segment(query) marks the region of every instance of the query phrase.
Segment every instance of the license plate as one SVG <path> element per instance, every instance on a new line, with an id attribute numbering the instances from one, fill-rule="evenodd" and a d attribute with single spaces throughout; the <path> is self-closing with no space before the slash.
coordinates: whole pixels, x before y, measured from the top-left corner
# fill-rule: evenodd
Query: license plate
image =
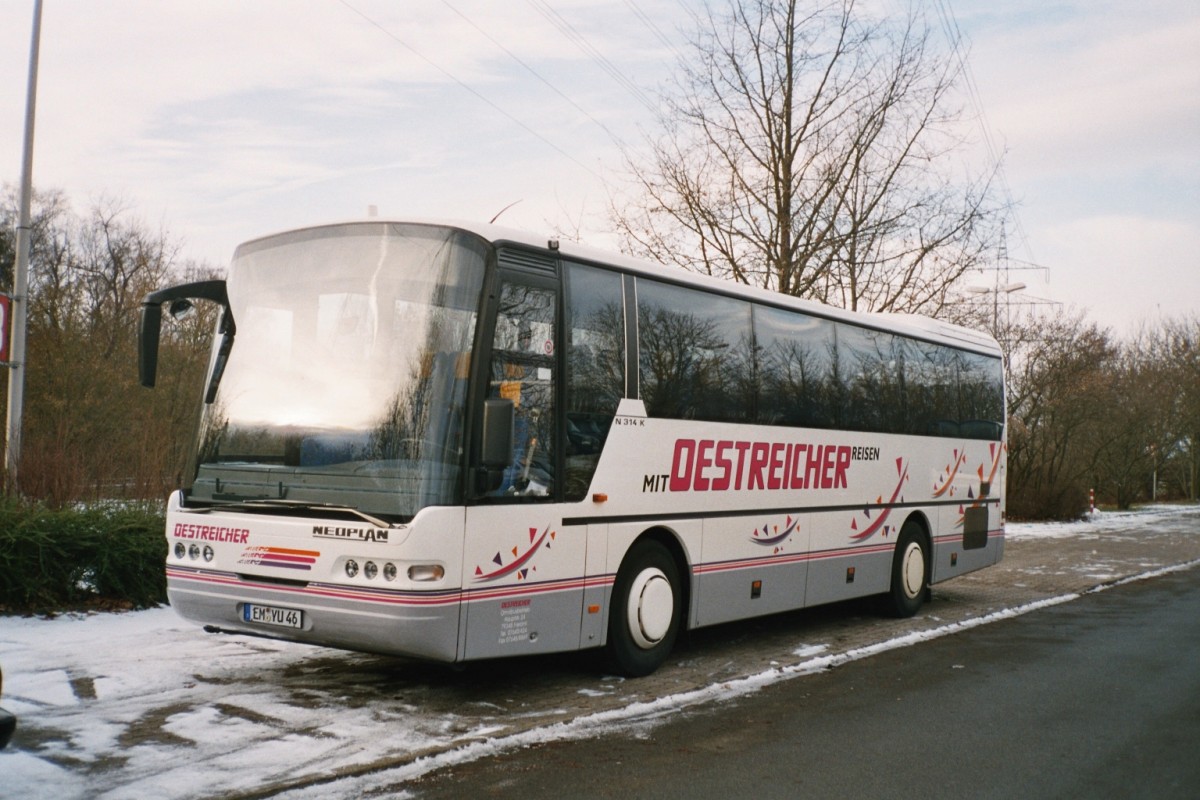
<path id="1" fill-rule="evenodd" d="M 246 603 L 243 609 L 243 617 L 246 622 L 299 629 L 303 627 L 303 615 L 302 610 Z"/>

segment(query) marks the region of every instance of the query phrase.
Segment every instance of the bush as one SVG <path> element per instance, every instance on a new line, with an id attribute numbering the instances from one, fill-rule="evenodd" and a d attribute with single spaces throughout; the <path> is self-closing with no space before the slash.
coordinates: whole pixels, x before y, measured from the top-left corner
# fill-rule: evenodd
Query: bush
<path id="1" fill-rule="evenodd" d="M 10 500 L 0 500 L 0 612 L 46 612 L 94 605 L 140 608 L 166 602 L 164 518 L 160 512 L 146 508 L 122 507 L 53 510 Z"/>
<path id="2" fill-rule="evenodd" d="M 1061 483 L 1050 485 L 1036 485 L 1017 492 L 1008 491 L 1006 515 L 1009 520 L 1017 521 L 1074 520 L 1082 519 L 1088 511 L 1088 490 L 1079 483 Z"/>

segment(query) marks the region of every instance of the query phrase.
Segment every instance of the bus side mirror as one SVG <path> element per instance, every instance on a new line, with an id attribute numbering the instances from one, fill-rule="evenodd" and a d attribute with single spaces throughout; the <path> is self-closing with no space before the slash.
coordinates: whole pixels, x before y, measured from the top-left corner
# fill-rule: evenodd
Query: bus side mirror
<path id="1" fill-rule="evenodd" d="M 139 377 L 141 385 L 145 387 L 154 387 L 156 381 L 157 363 L 162 313 L 161 303 L 156 303 L 147 302 L 142 304 L 139 341 Z"/>
<path id="2" fill-rule="evenodd" d="M 149 293 L 143 300 L 140 323 L 138 356 L 139 366 L 139 379 L 142 386 L 151 387 L 155 386 L 162 317 L 162 304 L 170 302 L 169 313 L 176 319 L 183 319 L 193 308 L 190 299 L 205 299 L 220 303 L 224 309 L 222 320 L 222 331 L 230 340 L 235 330 L 224 280 L 208 280 L 179 285 Z"/>
<path id="3" fill-rule="evenodd" d="M 171 302 L 168 310 L 170 315 L 177 321 L 181 321 L 187 319 L 195 313 L 195 306 L 187 298 L 180 298 Z"/>
<path id="4" fill-rule="evenodd" d="M 514 402 L 510 399 L 492 398 L 485 401 L 483 420 L 481 456 L 481 465 L 489 471 L 502 470 L 511 465 L 514 451 Z"/>

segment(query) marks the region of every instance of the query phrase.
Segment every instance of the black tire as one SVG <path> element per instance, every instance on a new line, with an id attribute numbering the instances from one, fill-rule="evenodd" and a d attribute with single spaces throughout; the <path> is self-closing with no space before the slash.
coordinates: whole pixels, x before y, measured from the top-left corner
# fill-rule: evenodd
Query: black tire
<path id="1" fill-rule="evenodd" d="M 915 615 L 921 607 L 928 592 L 929 580 L 929 555 L 923 530 L 919 524 L 909 520 L 902 526 L 896 547 L 891 572 L 891 584 L 889 592 L 880 597 L 882 609 L 887 615 L 898 618 L 906 618 Z"/>
<path id="2" fill-rule="evenodd" d="M 684 612 L 682 587 L 678 567 L 666 547 L 654 540 L 646 539 L 636 543 L 626 556 L 619 570 L 614 584 L 608 622 L 607 659 L 610 668 L 620 674 L 631 677 L 639 677 L 651 674 L 667 659 L 677 638 Z"/>

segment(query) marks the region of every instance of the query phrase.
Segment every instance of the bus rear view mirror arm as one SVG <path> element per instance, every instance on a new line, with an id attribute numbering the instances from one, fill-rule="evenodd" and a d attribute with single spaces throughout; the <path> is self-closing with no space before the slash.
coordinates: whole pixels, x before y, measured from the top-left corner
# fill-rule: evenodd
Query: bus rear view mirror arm
<path id="1" fill-rule="evenodd" d="M 204 299 L 220 303 L 224 308 L 222 333 L 232 336 L 235 327 L 229 305 L 225 280 L 211 280 L 178 285 L 150 293 L 143 299 L 139 339 L 139 378 L 142 386 L 151 387 L 155 386 L 163 304 L 171 302 L 170 312 L 174 318 L 182 318 L 191 308 L 190 300 Z"/>

